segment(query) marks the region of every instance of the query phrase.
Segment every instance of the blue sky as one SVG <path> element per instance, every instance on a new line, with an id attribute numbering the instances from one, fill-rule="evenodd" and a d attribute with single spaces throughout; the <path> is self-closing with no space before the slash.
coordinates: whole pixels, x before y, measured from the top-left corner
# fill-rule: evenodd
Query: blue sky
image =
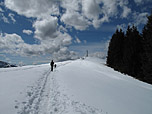
<path id="1" fill-rule="evenodd" d="M 105 56 L 107 52 L 108 43 L 113 33 L 115 32 L 116 28 L 121 28 L 125 31 L 128 25 L 132 25 L 133 24 L 137 26 L 140 32 L 147 20 L 146 16 L 151 12 L 152 0 L 88 0 L 27 0 L 0 0 L 0 60 L 10 62 L 16 64 L 37 64 L 46 63 L 53 59 L 57 61 L 72 59 L 76 59 L 78 57 L 84 56 L 87 50 L 89 50 L 89 54 L 95 56 Z"/>

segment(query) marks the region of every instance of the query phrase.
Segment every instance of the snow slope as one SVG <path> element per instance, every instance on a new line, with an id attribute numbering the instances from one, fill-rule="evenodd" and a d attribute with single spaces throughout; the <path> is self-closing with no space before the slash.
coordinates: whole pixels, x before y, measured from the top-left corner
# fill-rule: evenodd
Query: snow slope
<path id="1" fill-rule="evenodd" d="M 117 72 L 112 69 L 105 66 L 104 61 L 99 59 L 93 58 L 88 58 L 84 60 L 66 61 L 57 63 L 57 67 L 54 72 L 50 72 L 50 68 L 49 64 L 28 66 L 22 67 L 4 69 L 0 69 L 0 114 L 151 114 L 152 110 L 152 85 L 147 84 Z"/>

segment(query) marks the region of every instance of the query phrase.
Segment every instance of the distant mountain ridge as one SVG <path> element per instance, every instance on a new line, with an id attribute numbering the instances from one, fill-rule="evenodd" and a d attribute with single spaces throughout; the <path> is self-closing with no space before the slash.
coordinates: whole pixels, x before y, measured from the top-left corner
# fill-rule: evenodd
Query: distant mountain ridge
<path id="1" fill-rule="evenodd" d="M 6 62 L 0 61 L 0 68 L 6 68 L 13 67 L 17 67 L 17 66 Z"/>

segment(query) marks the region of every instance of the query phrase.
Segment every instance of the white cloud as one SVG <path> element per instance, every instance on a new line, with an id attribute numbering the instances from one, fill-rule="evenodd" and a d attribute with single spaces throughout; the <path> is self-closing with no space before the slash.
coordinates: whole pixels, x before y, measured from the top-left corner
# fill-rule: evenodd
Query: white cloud
<path id="1" fill-rule="evenodd" d="M 88 26 L 92 25 L 96 28 L 100 27 L 101 24 L 107 22 L 109 22 L 111 17 L 115 17 L 114 18 L 119 16 L 125 18 L 131 13 L 131 9 L 127 6 L 128 4 L 128 0 L 123 1 L 121 0 L 74 0 L 70 1 L 66 0 L 63 0 L 61 6 L 66 9 L 65 13 L 62 14 L 62 18 L 61 18 L 64 23 L 68 25 L 72 26 L 77 29 L 80 30 L 85 30 L 89 27 Z M 122 12 L 120 12 L 122 11 L 117 9 L 120 8 L 124 11 Z"/>
<path id="2" fill-rule="evenodd" d="M 137 26 L 141 24 L 146 24 L 147 20 L 147 17 L 148 13 L 147 12 L 141 13 L 136 12 L 133 14 L 134 24 Z"/>
<path id="3" fill-rule="evenodd" d="M 95 28 L 99 28 L 102 23 L 109 22 L 109 17 L 106 15 L 105 15 L 100 19 L 94 19 L 92 23 Z"/>
<path id="4" fill-rule="evenodd" d="M 103 2 L 103 8 L 102 6 L 103 13 L 108 15 L 109 16 L 114 16 L 118 14 L 118 8 L 117 10 L 118 2 L 120 1 L 114 0 L 101 0 L 102 4 Z"/>
<path id="5" fill-rule="evenodd" d="M 14 24 L 16 21 L 14 17 L 15 15 L 11 13 L 8 14 L 8 15 L 11 19 L 13 22 Z"/>
<path id="6" fill-rule="evenodd" d="M 34 34 L 35 32 L 35 37 L 41 40 L 47 40 L 48 39 L 57 37 L 58 34 L 57 29 L 57 21 L 58 21 L 56 17 L 54 17 L 48 16 L 48 18 L 37 20 L 36 21 L 33 25 L 34 29 L 35 27 L 35 31 Z"/>
<path id="7" fill-rule="evenodd" d="M 6 7 L 12 10 L 17 12 L 18 14 L 23 15 L 27 17 L 32 17 L 36 18 L 35 22 L 33 24 L 33 28 L 35 29 L 34 33 L 34 37 L 40 40 L 40 44 L 34 44 L 32 45 L 24 43 L 23 42 L 22 47 L 19 48 L 21 49 L 19 54 L 25 55 L 28 56 L 38 55 L 51 54 L 55 55 L 55 52 L 58 52 L 58 56 L 62 55 L 61 50 L 67 46 L 71 44 L 72 39 L 71 36 L 66 33 L 67 32 L 65 28 L 62 26 L 58 25 L 58 18 L 55 16 L 50 16 L 53 15 L 59 15 L 59 6 L 58 1 L 38 0 L 33 1 L 33 0 L 28 1 L 20 0 L 6 0 L 5 3 Z M 29 34 L 32 32 L 25 30 L 22 32 Z M 70 58 L 73 56 L 70 54 L 66 54 L 68 55 L 64 57 Z M 71 53 L 69 50 L 66 50 L 67 53 Z"/>
<path id="8" fill-rule="evenodd" d="M 81 43 L 81 40 L 78 38 L 76 38 L 77 43 Z"/>
<path id="9" fill-rule="evenodd" d="M 61 6 L 67 10 L 67 9 L 71 11 L 79 11 L 81 8 L 82 0 L 61 0 Z"/>
<path id="10" fill-rule="evenodd" d="M 33 32 L 30 30 L 25 30 L 24 28 L 23 33 L 24 33 L 28 35 L 31 35 Z"/>
<path id="11" fill-rule="evenodd" d="M 9 23 L 9 21 L 7 17 L 2 13 L 0 13 L 1 18 L 5 23 Z"/>
<path id="12" fill-rule="evenodd" d="M 121 25 L 117 25 L 117 29 L 123 29 L 121 30 L 126 31 L 127 27 L 127 25 L 125 24 L 119 24 Z"/>
<path id="13" fill-rule="evenodd" d="M 57 1 L 53 0 L 5 0 L 5 6 L 10 9 L 17 12 L 18 14 L 23 15 L 27 17 L 36 17 L 40 18 L 44 17 L 48 15 L 55 14 L 59 14 L 58 4 Z"/>
<path id="14" fill-rule="evenodd" d="M 60 37 L 57 39 L 61 39 L 62 42 L 61 45 L 66 46 L 70 45 L 72 40 L 71 36 L 69 34 L 65 33 L 61 34 L 57 37 Z"/>
<path id="15" fill-rule="evenodd" d="M 88 20 L 83 17 L 80 13 L 71 11 L 69 10 L 67 10 L 63 15 L 61 18 L 61 21 L 65 23 L 65 24 L 75 28 L 75 29 L 80 30 L 85 30 L 88 26 L 89 28 L 90 22 Z"/>
<path id="16" fill-rule="evenodd" d="M 21 37 L 16 34 L 2 34 L 1 32 L 0 37 L 0 45 L 1 43 L 0 48 L 1 50 L 2 48 L 3 52 L 10 53 L 18 53 L 16 52 L 20 51 L 20 47 L 21 47 L 23 43 L 24 45 L 24 42 Z"/>
<path id="17" fill-rule="evenodd" d="M 104 51 L 107 52 L 108 50 L 109 45 L 110 41 L 111 40 L 106 40 L 108 41 L 104 42 Z M 110 35 L 109 37 L 111 38 Z"/>
<path id="18" fill-rule="evenodd" d="M 131 9 L 125 6 L 124 5 L 123 10 L 122 17 L 125 18 L 131 13 Z"/>
<path id="19" fill-rule="evenodd" d="M 131 11 L 131 9 L 127 7 L 128 3 L 128 0 L 123 1 L 121 0 L 69 0 L 43 0 L 28 0 L 30 1 L 22 0 L 5 0 L 5 6 L 10 9 L 17 12 L 18 14 L 23 15 L 27 17 L 35 17 L 39 20 L 48 18 L 51 15 L 60 15 L 61 17 L 61 21 L 65 23 L 67 27 L 73 27 L 78 30 L 85 30 L 91 25 L 92 25 L 96 28 L 98 28 L 102 23 L 109 22 L 109 18 L 114 17 L 121 16 L 125 18 L 128 16 Z M 59 7 L 63 7 L 64 9 L 61 14 Z M 123 11 L 124 12 L 120 12 L 118 9 L 119 6 Z"/>
<path id="20" fill-rule="evenodd" d="M 89 19 L 98 19 L 99 17 L 100 12 L 101 14 L 101 8 L 100 10 L 99 4 L 97 4 L 96 0 L 82 0 L 82 10 L 85 16 Z"/>
<path id="21" fill-rule="evenodd" d="M 64 49 L 66 49 L 65 52 L 68 54 L 65 56 L 64 57 L 65 60 L 67 56 L 67 59 L 71 59 L 74 58 L 75 54 L 67 49 L 66 48 L 66 46 L 70 44 L 72 39 L 68 34 L 64 33 L 59 35 L 59 37 L 55 39 L 51 40 L 45 40 L 40 43 L 42 44 L 33 44 L 31 45 L 24 42 L 20 36 L 14 33 L 14 34 L 1 33 L 0 36 L 0 50 L 3 50 L 0 52 L 14 54 L 14 55 L 27 56 L 31 56 L 29 57 L 35 56 L 39 56 L 47 54 L 50 54 L 54 56 L 54 54 L 59 56 L 58 59 L 59 60 L 61 55 L 62 57 L 64 52 L 63 48 Z M 57 51 L 57 55 L 56 53 Z"/>
<path id="22" fill-rule="evenodd" d="M 75 40 L 74 41 L 74 42 L 80 44 L 81 42 L 81 41 L 77 36 Z"/>
<path id="23" fill-rule="evenodd" d="M 0 12 L 4 12 L 5 11 L 1 8 L 0 7 Z"/>
<path id="24" fill-rule="evenodd" d="M 84 30 L 88 28 L 91 23 L 89 22 L 87 18 L 85 18 L 85 16 L 81 13 L 82 11 L 82 0 L 69 0 L 71 1 L 67 0 L 62 0 L 61 4 L 61 8 L 62 6 L 65 10 L 63 14 L 61 14 L 61 21 L 65 23 L 63 24 L 66 24 L 68 28 L 74 27 L 75 29 L 80 30 Z"/>
<path id="25" fill-rule="evenodd" d="M 56 61 L 62 61 L 72 59 L 78 59 L 78 57 L 75 52 L 71 51 L 69 51 L 67 47 L 63 47 L 65 48 L 61 48 L 57 53 L 56 51 L 53 55 L 53 59 Z"/>
<path id="26" fill-rule="evenodd" d="M 65 56 L 61 59 L 69 58 L 66 55 L 75 55 L 70 53 L 72 53 L 73 52 L 68 52 L 66 48 L 66 46 L 70 45 L 72 40 L 71 36 L 66 32 L 70 28 L 74 28 L 82 31 L 88 29 L 90 25 L 91 26 L 98 28 L 104 23 L 106 22 L 110 22 L 112 18 L 127 18 L 130 14 L 132 11 L 129 7 L 128 3 L 129 4 L 128 0 L 27 0 L 5 0 L 5 6 L 21 15 L 23 15 L 27 17 L 33 18 L 36 20 L 32 24 L 35 31 L 33 31 L 34 35 L 34 37 L 40 40 L 40 44 L 39 45 L 37 44 L 31 45 L 24 43 L 19 43 L 23 45 L 21 47 L 19 44 L 20 50 L 16 52 L 18 53 L 20 52 L 26 55 L 33 55 L 49 53 L 50 54 L 54 54 L 58 56 L 60 55 L 63 56 L 63 52 L 66 52 Z M 145 22 L 144 18 L 145 14 L 133 14 L 136 16 L 134 17 L 137 21 L 137 24 Z M 11 20 L 15 22 L 14 16 L 10 15 Z M 29 34 L 32 32 L 25 30 L 22 32 Z M 57 22 L 62 22 L 66 25 L 64 27 Z M 3 16 L 3 20 L 5 20 L 5 22 L 8 22 L 8 19 Z M 137 2 L 142 2 L 139 0 L 134 0 Z M 5 37 L 6 37 L 10 36 L 7 34 L 5 34 Z M 80 43 L 79 39 L 76 39 L 77 42 Z M 96 46 L 94 44 L 93 48 L 94 50 Z M 18 37 L 22 39 L 19 35 Z M 18 36 L 14 36 L 12 37 L 16 37 Z M 14 50 L 17 48 L 13 48 Z"/>
<path id="27" fill-rule="evenodd" d="M 59 31 L 62 32 L 67 32 L 67 29 L 65 28 L 61 25 L 59 27 Z"/>

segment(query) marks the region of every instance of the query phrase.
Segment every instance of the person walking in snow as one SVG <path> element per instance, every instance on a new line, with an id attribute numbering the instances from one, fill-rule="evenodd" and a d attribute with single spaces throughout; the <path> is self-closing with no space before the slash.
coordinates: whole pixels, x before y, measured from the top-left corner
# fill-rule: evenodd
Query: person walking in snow
<path id="1" fill-rule="evenodd" d="M 53 68 L 54 64 L 53 59 L 50 64 L 51 66 L 51 71 L 53 71 Z"/>

